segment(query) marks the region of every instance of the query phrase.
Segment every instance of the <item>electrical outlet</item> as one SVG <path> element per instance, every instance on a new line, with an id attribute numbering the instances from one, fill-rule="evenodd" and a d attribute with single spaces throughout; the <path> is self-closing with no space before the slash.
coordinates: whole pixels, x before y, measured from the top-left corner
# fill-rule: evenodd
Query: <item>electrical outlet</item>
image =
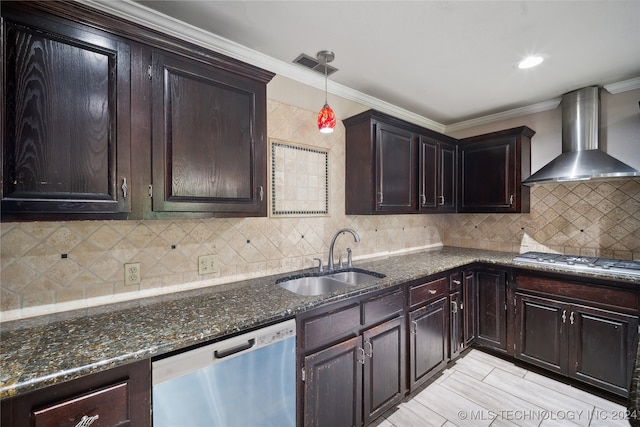
<path id="1" fill-rule="evenodd" d="M 198 274 L 203 275 L 209 274 L 218 273 L 218 269 L 217 260 L 215 255 L 206 255 L 198 257 Z"/>
<path id="2" fill-rule="evenodd" d="M 141 263 L 126 263 L 125 266 L 125 286 L 133 285 L 137 285 L 141 283 Z"/>

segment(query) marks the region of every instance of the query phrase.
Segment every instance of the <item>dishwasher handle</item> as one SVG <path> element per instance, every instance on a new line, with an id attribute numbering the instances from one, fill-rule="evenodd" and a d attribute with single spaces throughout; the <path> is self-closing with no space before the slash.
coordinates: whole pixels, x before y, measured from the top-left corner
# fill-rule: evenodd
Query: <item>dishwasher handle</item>
<path id="1" fill-rule="evenodd" d="M 221 359 L 243 351 L 252 348 L 256 342 L 255 338 L 250 338 L 247 342 L 231 348 L 220 350 L 214 350 L 214 357 L 217 359 Z"/>

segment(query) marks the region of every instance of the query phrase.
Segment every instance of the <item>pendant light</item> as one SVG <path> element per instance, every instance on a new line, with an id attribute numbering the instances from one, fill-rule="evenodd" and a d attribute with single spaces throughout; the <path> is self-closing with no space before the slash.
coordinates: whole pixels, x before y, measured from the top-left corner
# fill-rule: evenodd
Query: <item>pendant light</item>
<path id="1" fill-rule="evenodd" d="M 336 125 L 336 118 L 334 113 L 327 101 L 327 83 L 328 79 L 327 74 L 327 69 L 326 65 L 334 60 L 335 56 L 333 52 L 329 51 L 320 51 L 317 55 L 318 62 L 319 62 L 325 65 L 324 69 L 325 73 L 325 103 L 323 107 L 320 111 L 317 118 L 318 128 L 321 133 L 332 133 Z"/>

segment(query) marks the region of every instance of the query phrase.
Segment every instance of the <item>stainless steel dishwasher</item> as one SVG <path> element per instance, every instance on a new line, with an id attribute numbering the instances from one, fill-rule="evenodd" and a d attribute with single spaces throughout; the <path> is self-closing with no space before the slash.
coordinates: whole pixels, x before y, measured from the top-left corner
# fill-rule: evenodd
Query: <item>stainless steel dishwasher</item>
<path id="1" fill-rule="evenodd" d="M 184 427 L 213 426 L 228 427 L 294 427 L 296 422 L 295 345 L 296 326 L 292 319 L 202 347 L 152 362 L 152 410 L 154 427 Z"/>

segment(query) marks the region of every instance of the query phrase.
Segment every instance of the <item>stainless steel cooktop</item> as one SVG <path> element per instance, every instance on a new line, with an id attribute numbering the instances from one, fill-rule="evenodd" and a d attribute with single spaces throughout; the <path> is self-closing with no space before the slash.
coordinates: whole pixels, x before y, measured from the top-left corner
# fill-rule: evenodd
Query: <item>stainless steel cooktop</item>
<path id="1" fill-rule="evenodd" d="M 594 271 L 617 273 L 628 275 L 636 277 L 640 277 L 640 261 L 636 261 L 622 260 L 582 256 L 557 254 L 540 252 L 527 252 L 514 257 L 514 261 L 519 261 L 539 265 L 544 265 L 553 266 L 562 269 L 577 271 Z"/>

